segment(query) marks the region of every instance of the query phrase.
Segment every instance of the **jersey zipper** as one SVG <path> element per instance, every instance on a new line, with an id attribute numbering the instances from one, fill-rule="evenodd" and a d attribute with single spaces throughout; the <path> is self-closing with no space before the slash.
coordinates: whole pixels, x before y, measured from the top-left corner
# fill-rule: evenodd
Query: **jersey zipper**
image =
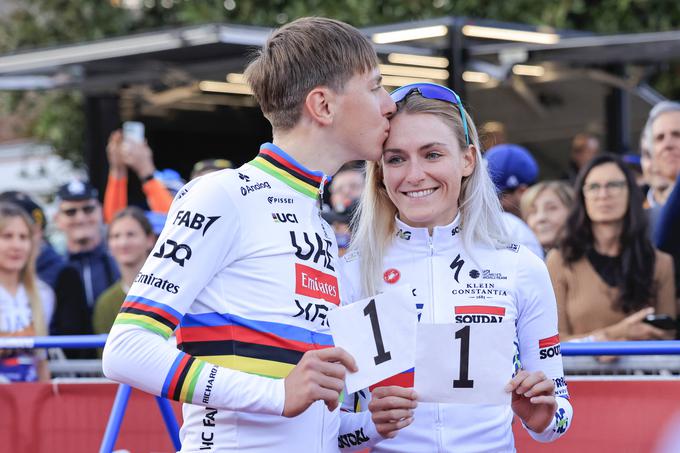
<path id="1" fill-rule="evenodd" d="M 319 188 L 318 193 L 319 211 L 323 208 L 323 195 L 325 184 L 327 180 L 328 176 L 324 174 L 321 181 Z"/>
<path id="2" fill-rule="evenodd" d="M 428 237 L 429 255 L 429 281 L 430 285 L 429 290 L 430 297 L 431 317 L 432 322 L 435 323 L 436 319 L 435 312 L 436 314 L 434 287 L 435 289 L 434 279 L 435 275 L 434 270 L 434 255 L 435 253 L 433 239 L 431 233 Z M 439 445 L 440 451 L 442 446 L 441 433 L 441 418 L 440 405 L 436 403 L 435 418 L 435 424 L 437 431 L 437 441 Z"/>

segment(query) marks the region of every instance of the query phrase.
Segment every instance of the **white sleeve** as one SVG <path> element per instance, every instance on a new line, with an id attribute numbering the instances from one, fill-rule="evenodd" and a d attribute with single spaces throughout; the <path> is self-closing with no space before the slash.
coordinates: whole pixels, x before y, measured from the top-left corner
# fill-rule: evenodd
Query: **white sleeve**
<path id="1" fill-rule="evenodd" d="M 563 369 L 557 323 L 557 310 L 555 297 L 547 269 L 544 263 L 532 253 L 525 252 L 520 247 L 520 253 L 516 276 L 518 308 L 517 333 L 519 344 L 520 361 L 523 369 L 530 371 L 542 371 L 555 382 L 555 391 L 558 407 L 552 422 L 544 432 L 538 433 L 528 430 L 533 439 L 543 442 L 550 442 L 562 436 L 572 423 L 573 409 L 568 400 L 569 396 Z"/>
<path id="2" fill-rule="evenodd" d="M 219 367 L 181 352 L 168 340 L 201 291 L 220 270 L 238 258 L 238 247 L 241 231 L 236 207 L 220 181 L 214 178 L 198 178 L 185 186 L 173 202 L 164 228 L 153 250 L 128 293 L 109 335 L 103 354 L 103 369 L 106 376 L 156 395 L 180 401 L 218 408 L 279 415 L 283 412 L 285 393 L 283 380 L 270 379 Z"/>

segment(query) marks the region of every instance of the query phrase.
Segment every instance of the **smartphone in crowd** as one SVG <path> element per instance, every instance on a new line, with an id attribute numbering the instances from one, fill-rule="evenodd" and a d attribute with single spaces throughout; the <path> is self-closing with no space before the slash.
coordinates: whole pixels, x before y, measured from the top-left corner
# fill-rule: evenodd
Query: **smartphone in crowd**
<path id="1" fill-rule="evenodd" d="M 143 123 L 135 121 L 127 121 L 123 123 L 123 140 L 139 144 L 144 143 L 145 137 L 145 127 Z"/>
<path id="2" fill-rule="evenodd" d="M 665 330 L 676 330 L 678 327 L 677 321 L 671 316 L 664 314 L 650 314 L 645 317 L 644 322 L 648 323 L 655 327 Z"/>

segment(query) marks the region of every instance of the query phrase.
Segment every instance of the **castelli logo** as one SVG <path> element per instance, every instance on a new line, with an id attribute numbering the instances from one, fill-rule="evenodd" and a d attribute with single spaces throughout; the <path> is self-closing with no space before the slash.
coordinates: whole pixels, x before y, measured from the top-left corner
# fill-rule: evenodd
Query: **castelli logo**
<path id="1" fill-rule="evenodd" d="M 383 277 L 385 282 L 389 284 L 395 284 L 400 278 L 400 272 L 396 269 L 392 268 L 385 271 Z"/>

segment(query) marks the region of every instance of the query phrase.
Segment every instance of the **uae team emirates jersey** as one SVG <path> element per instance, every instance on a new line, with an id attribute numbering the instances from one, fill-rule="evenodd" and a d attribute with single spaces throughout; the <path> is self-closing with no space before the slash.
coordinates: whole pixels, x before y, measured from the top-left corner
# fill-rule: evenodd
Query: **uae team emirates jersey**
<path id="1" fill-rule="evenodd" d="M 461 237 L 462 226 L 458 216 L 450 225 L 434 227 L 431 235 L 427 228 L 414 228 L 396 219 L 397 230 L 383 261 L 382 274 L 382 290 L 394 285 L 409 284 L 420 323 L 513 324 L 515 355 L 507 358 L 517 370 L 521 367 L 530 371 L 542 371 L 554 381 L 558 407 L 552 422 L 543 433 L 528 432 L 538 441 L 551 441 L 563 435 L 571 424 L 572 410 L 564 377 L 557 326 L 557 311 L 555 297 L 546 267 L 540 259 L 522 246 L 513 244 L 500 250 L 478 244 L 468 251 Z M 414 423 L 400 431 L 395 438 L 381 441 L 371 449 L 376 452 L 430 453 L 437 452 L 513 452 L 514 448 L 512 429 L 513 413 L 510 406 L 422 403 L 415 410 Z M 358 253 L 349 253 L 341 260 L 343 280 L 343 304 L 369 296 L 362 293 L 361 284 L 362 271 Z M 366 409 L 371 391 L 365 390 L 346 400 L 345 408 L 351 410 Z M 414 370 L 409 370 L 377 385 L 413 386 Z"/>
<path id="2" fill-rule="evenodd" d="M 178 193 L 169 213 L 164 230 L 126 298 L 108 342 L 104 360 L 107 375 L 160 395 L 190 403 L 183 407 L 184 423 L 181 431 L 182 451 L 263 451 L 336 452 L 339 423 L 338 411 L 332 413 L 319 401 L 297 418 L 282 418 L 284 395 L 283 380 L 306 351 L 333 346 L 326 314 L 339 305 L 337 249 L 332 229 L 319 215 L 319 200 L 326 178 L 322 173 L 308 171 L 275 145 L 265 143 L 255 159 L 238 169 L 215 172 L 192 181 Z M 163 340 L 176 333 L 176 349 Z M 153 343 L 152 337 L 161 338 L 162 342 Z"/>

